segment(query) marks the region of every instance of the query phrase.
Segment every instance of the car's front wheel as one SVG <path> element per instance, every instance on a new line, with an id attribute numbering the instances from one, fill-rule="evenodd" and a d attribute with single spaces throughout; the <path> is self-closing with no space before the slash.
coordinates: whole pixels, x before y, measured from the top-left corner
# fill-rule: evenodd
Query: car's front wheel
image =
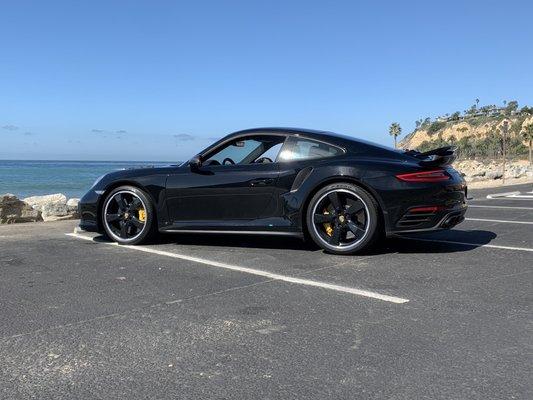
<path id="1" fill-rule="evenodd" d="M 307 209 L 306 219 L 308 232 L 315 243 L 327 251 L 336 254 L 352 254 L 368 248 L 379 237 L 379 218 L 377 202 L 369 193 L 360 187 L 349 183 L 333 183 L 319 190 L 312 198 Z"/>
<path id="2" fill-rule="evenodd" d="M 106 234 L 113 240 L 121 244 L 135 245 L 146 242 L 152 238 L 156 229 L 157 223 L 152 203 L 148 195 L 138 188 L 131 186 L 121 186 L 112 190 L 106 197 L 102 207 L 102 221 Z"/>

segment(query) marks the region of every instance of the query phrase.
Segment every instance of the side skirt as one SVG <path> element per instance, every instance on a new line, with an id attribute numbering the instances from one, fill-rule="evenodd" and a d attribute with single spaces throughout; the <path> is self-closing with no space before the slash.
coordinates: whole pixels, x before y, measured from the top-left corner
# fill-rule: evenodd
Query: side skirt
<path id="1" fill-rule="evenodd" d="M 207 230 L 185 229 L 165 229 L 159 231 L 162 233 L 191 233 L 214 234 L 225 234 L 248 235 L 259 235 L 282 236 L 289 236 L 294 237 L 303 238 L 303 234 L 300 232 L 271 231 L 264 231 L 236 230 Z"/>

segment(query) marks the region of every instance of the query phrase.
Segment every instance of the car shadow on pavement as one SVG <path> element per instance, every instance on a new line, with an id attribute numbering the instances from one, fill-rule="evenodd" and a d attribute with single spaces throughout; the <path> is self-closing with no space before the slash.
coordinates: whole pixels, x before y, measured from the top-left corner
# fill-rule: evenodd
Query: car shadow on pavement
<path id="1" fill-rule="evenodd" d="M 493 231 L 479 230 L 471 230 L 467 231 L 457 230 L 451 230 L 431 233 L 412 235 L 405 238 L 401 237 L 390 238 L 379 242 L 369 250 L 359 254 L 364 255 L 377 255 L 391 253 L 449 253 L 470 251 L 482 245 L 490 243 L 497 236 Z M 155 244 L 167 245 L 172 244 L 181 246 L 202 247 L 206 246 L 213 247 L 268 249 L 307 251 L 321 251 L 314 243 L 291 237 L 269 236 L 201 234 L 166 234 L 160 236 Z M 440 241 L 449 241 L 458 243 L 438 242 Z"/>
<path id="2" fill-rule="evenodd" d="M 405 237 L 395 237 L 387 240 L 388 247 L 387 251 L 379 251 L 373 250 L 378 254 L 382 254 L 388 252 L 407 253 L 449 253 L 470 251 L 476 248 L 489 243 L 497 237 L 495 232 L 483 230 L 471 230 L 467 231 L 459 230 L 450 230 L 430 233 L 411 235 Z"/>
<path id="3" fill-rule="evenodd" d="M 176 233 L 170 234 L 166 233 L 159 236 L 157 243 L 164 244 L 172 244 L 199 247 L 206 246 L 251 248 L 264 249 L 297 250 L 311 251 L 319 249 L 313 243 L 305 242 L 301 238 L 286 236 L 266 236 L 238 234 L 232 234 L 228 235 L 218 234 Z"/>

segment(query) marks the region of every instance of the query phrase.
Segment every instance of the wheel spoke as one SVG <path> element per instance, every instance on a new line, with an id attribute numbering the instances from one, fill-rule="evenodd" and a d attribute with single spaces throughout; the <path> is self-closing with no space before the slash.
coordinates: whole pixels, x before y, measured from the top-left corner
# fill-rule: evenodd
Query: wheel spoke
<path id="1" fill-rule="evenodd" d="M 136 217 L 132 217 L 131 220 L 130 219 L 132 225 L 139 229 L 142 229 L 144 227 L 144 223 L 137 218 Z"/>
<path id="2" fill-rule="evenodd" d="M 348 206 L 345 211 L 348 214 L 353 215 L 358 213 L 362 210 L 364 209 L 364 205 L 360 200 L 356 200 L 353 204 L 348 205 Z"/>
<path id="3" fill-rule="evenodd" d="M 364 234 L 365 230 L 352 221 L 348 221 L 347 224 L 347 225 L 349 229 L 354 235 L 356 239 L 360 238 Z"/>
<path id="4" fill-rule="evenodd" d="M 118 206 L 120 211 L 124 211 L 126 210 L 128 206 L 123 196 L 119 193 L 120 194 L 115 195 L 114 199 Z"/>
<path id="5" fill-rule="evenodd" d="M 315 224 L 321 224 L 330 222 L 334 220 L 335 218 L 335 214 L 327 214 L 315 213 L 313 219 Z"/>
<path id="6" fill-rule="evenodd" d="M 337 223 L 334 227 L 332 234 L 328 241 L 329 241 L 330 244 L 335 245 L 339 245 L 340 243 L 342 230 L 340 226 Z"/>
<path id="7" fill-rule="evenodd" d="M 328 194 L 328 198 L 336 211 L 339 211 L 341 208 L 341 202 L 339 196 L 337 192 L 332 192 Z"/>
<path id="8" fill-rule="evenodd" d="M 127 238 L 128 236 L 128 225 L 125 221 L 121 221 L 120 226 L 120 237 L 123 238 Z"/>
<path id="9" fill-rule="evenodd" d="M 130 210 L 136 210 L 140 208 L 141 205 L 142 207 L 142 203 L 139 198 L 135 197 L 134 197 L 130 205 L 129 206 Z"/>
<path id="10" fill-rule="evenodd" d="M 113 222 L 119 219 L 120 218 L 120 214 L 116 213 L 117 214 L 107 214 L 106 217 L 107 222 Z"/>

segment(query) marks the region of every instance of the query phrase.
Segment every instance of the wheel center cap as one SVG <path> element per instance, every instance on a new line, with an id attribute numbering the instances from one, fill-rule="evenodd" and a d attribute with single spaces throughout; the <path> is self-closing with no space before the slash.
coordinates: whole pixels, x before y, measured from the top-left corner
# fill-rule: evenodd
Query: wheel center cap
<path id="1" fill-rule="evenodd" d="M 124 218 L 127 219 L 128 219 L 130 215 L 127 211 L 124 215 Z"/>
<path id="2" fill-rule="evenodd" d="M 340 215 L 338 219 L 339 219 L 339 222 L 344 223 L 345 221 L 345 219 L 344 215 Z"/>

